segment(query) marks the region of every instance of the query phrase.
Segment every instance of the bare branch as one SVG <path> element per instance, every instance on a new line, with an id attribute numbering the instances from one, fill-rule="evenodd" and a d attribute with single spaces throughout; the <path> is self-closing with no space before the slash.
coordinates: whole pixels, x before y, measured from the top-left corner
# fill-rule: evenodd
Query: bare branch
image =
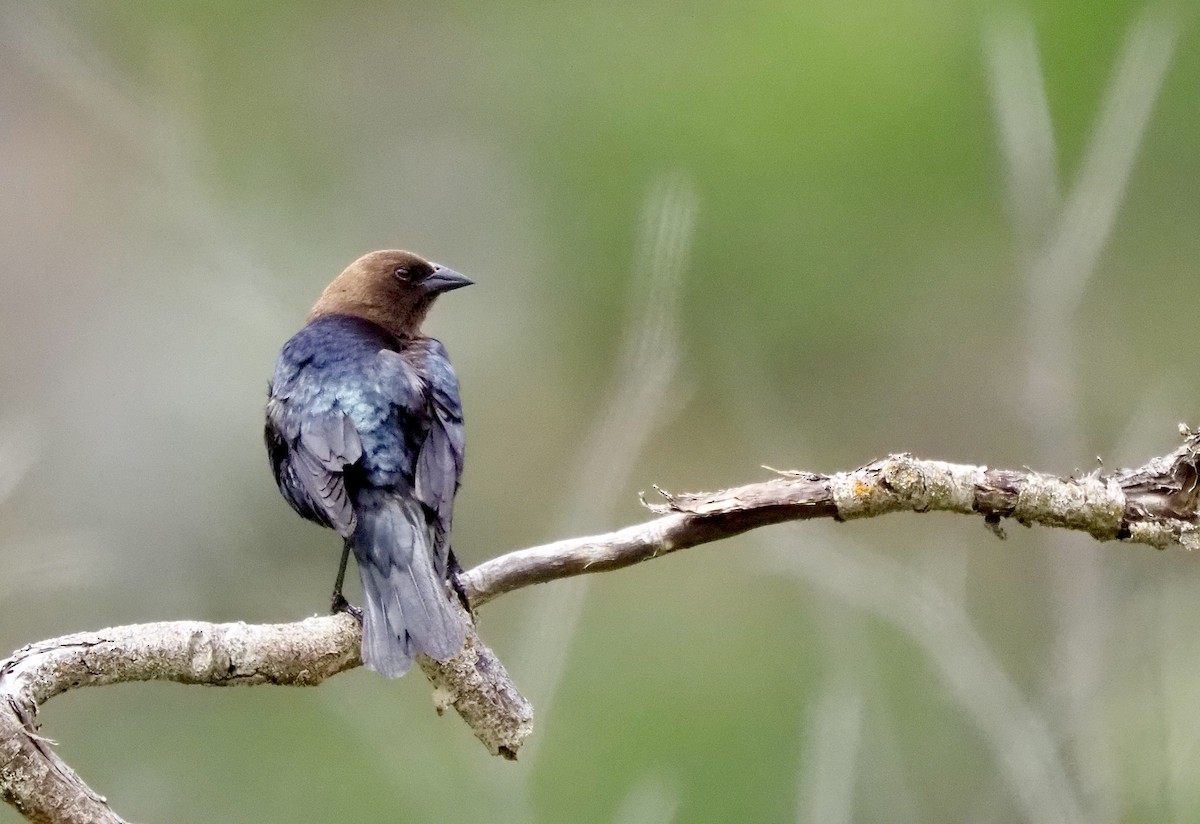
<path id="1" fill-rule="evenodd" d="M 218 686 L 267 684 L 313 686 L 334 675 L 360 665 L 361 625 L 349 615 L 339 614 L 279 625 L 215 624 L 186 621 L 132 625 L 61 637 L 24 647 L 0 663 L 0 795 L 33 822 L 121 822 L 102 797 L 90 790 L 41 737 L 34 722 L 40 705 L 56 695 L 78 687 L 151 680 Z M 498 659 L 469 627 L 464 650 L 445 663 L 419 656 L 418 663 L 435 687 L 434 698 L 438 713 L 452 706 L 491 753 L 512 759 L 532 730 L 532 708 L 518 692 Z"/>
<path id="2" fill-rule="evenodd" d="M 1000 536 L 1002 519 L 1082 531 L 1099 540 L 1116 540 L 1159 547 L 1200 547 L 1196 512 L 1200 501 L 1200 434 L 1184 430 L 1185 443 L 1172 454 L 1154 459 L 1142 467 L 1063 479 L 1026 470 L 1008 470 L 924 460 L 905 454 L 892 455 L 850 472 L 827 475 L 789 471 L 774 479 L 710 494 L 659 494 L 664 501 L 649 506 L 660 518 L 605 535 L 568 540 L 505 554 L 462 574 L 461 581 L 475 608 L 511 590 L 577 575 L 615 569 L 782 521 L 830 518 L 840 521 L 899 512 L 941 511 L 979 515 Z M 68 636 L 27 646 L 0 663 L 0 794 L 31 820 L 42 822 L 117 822 L 121 820 L 54 753 L 33 724 L 40 704 L 72 688 L 142 680 L 162 680 L 224 686 L 238 684 L 313 685 L 359 664 L 360 626 L 350 616 L 336 615 L 279 625 L 216 624 L 177 622 L 136 625 Z M 446 664 L 425 660 L 420 665 L 434 684 L 438 711 L 453 706 L 492 753 L 513 758 L 532 729 L 532 712 L 496 658 L 472 631 L 461 655 Z"/>
<path id="3" fill-rule="evenodd" d="M 713 493 L 674 495 L 658 490 L 665 503 L 647 505 L 664 517 L 605 535 L 567 540 L 510 553 L 485 562 L 462 578 L 471 601 L 477 607 L 505 592 L 570 576 L 617 569 L 695 545 L 730 537 L 753 528 L 786 521 L 828 517 L 840 521 L 904 511 L 918 512 L 941 511 L 981 515 L 998 534 L 1001 520 L 1007 517 L 1025 525 L 1035 524 L 1084 531 L 1098 540 L 1120 540 L 1163 548 L 1173 545 L 1196 548 L 1200 543 L 1196 522 L 1198 462 L 1200 458 L 1200 434 L 1189 434 L 1182 448 L 1136 469 L 1064 479 L 1025 470 L 1017 471 L 922 460 L 907 454 L 893 455 L 847 473 L 826 475 L 798 472 L 781 473 L 784 477 Z"/>
<path id="4" fill-rule="evenodd" d="M 41 703 L 72 688 L 144 680 L 170 680 L 185 683 L 222 685 L 263 683 L 311 685 L 359 664 L 360 636 L 356 620 L 343 614 L 281 625 L 211 624 L 196 622 L 167 622 L 120 627 L 62 637 L 24 647 L 0 664 L 0 786 L 4 799 L 34 822 L 120 822 L 102 797 L 92 792 L 37 733 L 34 721 Z"/>

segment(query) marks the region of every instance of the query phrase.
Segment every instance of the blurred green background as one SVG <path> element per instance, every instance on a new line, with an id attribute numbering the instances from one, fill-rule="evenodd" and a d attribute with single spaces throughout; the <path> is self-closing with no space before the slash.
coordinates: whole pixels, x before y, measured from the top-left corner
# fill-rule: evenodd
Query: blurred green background
<path id="1" fill-rule="evenodd" d="M 513 3 L 8 3 L 0 15 L 0 651 L 71 631 L 160 619 L 287 621 L 323 610 L 336 566 L 337 538 L 298 519 L 277 495 L 261 443 L 262 405 L 276 354 L 328 280 L 362 251 L 404 246 L 469 274 L 479 285 L 442 300 L 430 323 L 451 351 L 463 385 L 469 456 L 453 537 L 467 567 L 503 551 L 645 520 L 639 489 L 707 490 L 769 477 L 760 465 L 835 472 L 890 452 L 1062 473 L 1138 463 L 1177 446 L 1176 422 L 1199 424 L 1200 355 L 1187 344 L 1200 302 L 1200 38 L 1192 5 L 949 2 Z M 392 683 L 360 669 L 314 689 L 204 689 L 152 683 L 67 694 L 45 708 L 43 733 L 120 814 L 134 821 L 820 821 L 1193 821 L 1200 817 L 1200 559 L 1013 526 L 1001 544 L 974 519 L 935 515 L 771 528 L 617 573 L 513 593 L 483 608 L 479 627 L 538 708 L 536 735 L 516 765 L 489 758 L 457 717 L 437 718 L 419 674 Z"/>

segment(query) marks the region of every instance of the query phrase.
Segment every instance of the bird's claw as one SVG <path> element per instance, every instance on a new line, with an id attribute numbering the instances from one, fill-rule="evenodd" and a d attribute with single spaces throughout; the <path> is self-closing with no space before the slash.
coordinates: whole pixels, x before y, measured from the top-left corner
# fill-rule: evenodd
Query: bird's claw
<path id="1" fill-rule="evenodd" d="M 452 589 L 463 607 L 470 616 L 473 622 L 475 619 L 475 614 L 470 602 L 465 586 L 460 577 L 461 567 L 459 569 L 450 573 L 449 580 Z"/>
<path id="2" fill-rule="evenodd" d="M 335 592 L 331 602 L 331 614 L 347 613 L 361 623 L 363 620 L 363 613 L 361 609 L 355 607 L 349 603 L 341 592 Z"/>

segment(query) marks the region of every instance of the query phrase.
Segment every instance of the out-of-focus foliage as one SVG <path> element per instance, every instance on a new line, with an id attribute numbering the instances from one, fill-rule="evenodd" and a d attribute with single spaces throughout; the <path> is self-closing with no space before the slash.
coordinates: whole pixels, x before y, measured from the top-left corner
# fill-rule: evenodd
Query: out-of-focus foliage
<path id="1" fill-rule="evenodd" d="M 1064 472 L 1133 463 L 1175 447 L 1174 423 L 1196 420 L 1200 367 L 1190 336 L 1200 295 L 1199 31 L 1183 6 L 1156 11 L 1139 2 L 1060 3 L 818 2 L 549 4 L 516 0 L 496 3 L 21 3 L 0 8 L 0 649 L 70 631 L 163 618 L 284 621 L 322 610 L 336 565 L 337 538 L 297 519 L 275 492 L 260 441 L 262 406 L 275 355 L 326 281 L 362 251 L 402 245 L 469 274 L 479 285 L 443 299 L 430 324 L 451 350 L 463 384 L 470 447 L 454 542 L 466 565 L 514 548 L 640 520 L 640 488 L 704 489 L 762 478 L 760 464 L 831 471 L 891 452 Z M 1195 820 L 1200 814 L 1200 631 L 1198 559 L 1014 528 L 1003 545 L 968 518 L 933 517 L 777 528 L 596 579 L 512 594 L 482 610 L 480 627 L 540 709 L 536 739 L 517 765 L 490 760 L 457 719 L 436 717 L 419 675 L 392 682 L 357 671 L 314 690 L 209 690 L 149 684 L 67 695 L 46 708 L 43 731 L 121 814 L 138 821 L 1042 821 Z M 1038 157 L 1034 138 L 1003 149 L 999 124 L 1053 122 L 1048 197 L 1068 200 L 1095 147 L 1105 99 L 1125 100 L 1099 182 L 1129 174 L 1109 230 L 1100 196 L 1081 201 L 1084 245 L 1099 252 L 1077 303 L 1044 301 L 1038 283 L 1066 266 L 1039 267 L 1018 227 L 1034 206 L 1010 198 L 1018 158 Z M 647 290 L 655 195 L 665 184 L 696 209 L 677 293 Z M 672 346 L 661 393 L 639 394 L 636 336 L 654 327 L 645 356 Z M 1033 416 L 1040 385 L 1065 401 Z M 1034 225 L 1054 237 L 1061 201 Z M 617 433 L 611 455 L 593 443 L 596 431 Z M 1128 100 L 1151 103 L 1143 127 Z M 1015 104 L 992 92 L 1011 80 Z"/>

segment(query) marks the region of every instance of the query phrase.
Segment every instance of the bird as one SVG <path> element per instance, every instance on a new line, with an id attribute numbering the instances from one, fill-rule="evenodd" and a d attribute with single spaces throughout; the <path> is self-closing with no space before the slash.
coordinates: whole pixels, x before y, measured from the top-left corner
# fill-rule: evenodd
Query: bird
<path id="1" fill-rule="evenodd" d="M 445 661 L 459 652 L 465 641 L 464 617 L 451 598 L 467 602 L 455 576 L 460 569 L 449 544 L 454 505 L 463 470 L 464 430 L 458 379 L 442 343 L 421 333 L 421 325 L 438 295 L 473 284 L 466 276 L 405 250 L 380 250 L 358 257 L 327 286 L 310 312 L 305 326 L 282 346 L 267 393 L 265 439 L 272 471 L 282 496 L 300 516 L 337 532 L 345 541 L 333 594 L 334 610 L 349 608 L 341 592 L 349 554 L 354 553 L 362 585 L 362 659 L 365 666 L 390 678 L 404 675 L 418 654 Z"/>

